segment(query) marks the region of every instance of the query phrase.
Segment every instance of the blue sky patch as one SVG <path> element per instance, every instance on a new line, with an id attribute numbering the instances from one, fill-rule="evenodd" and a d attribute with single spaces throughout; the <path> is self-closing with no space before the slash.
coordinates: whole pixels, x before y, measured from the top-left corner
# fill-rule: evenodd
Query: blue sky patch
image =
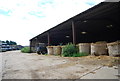
<path id="1" fill-rule="evenodd" d="M 90 1 L 88 2 L 85 3 L 91 6 L 95 5 L 95 2 L 93 1 Z"/>
<path id="2" fill-rule="evenodd" d="M 39 18 L 41 18 L 45 17 L 42 12 L 38 12 L 32 11 L 27 13 L 34 16 L 35 16 Z"/>
<path id="3" fill-rule="evenodd" d="M 0 9 L 0 15 L 10 16 L 11 11 L 9 10 L 6 11 L 2 9 Z"/>
<path id="4" fill-rule="evenodd" d="M 25 4 L 19 3 L 17 3 L 16 6 L 20 7 L 21 6 L 25 6 Z"/>
<path id="5" fill-rule="evenodd" d="M 42 0 L 44 1 L 39 1 L 38 4 L 38 6 L 46 5 L 49 4 L 53 4 L 53 1 L 51 0 Z"/>

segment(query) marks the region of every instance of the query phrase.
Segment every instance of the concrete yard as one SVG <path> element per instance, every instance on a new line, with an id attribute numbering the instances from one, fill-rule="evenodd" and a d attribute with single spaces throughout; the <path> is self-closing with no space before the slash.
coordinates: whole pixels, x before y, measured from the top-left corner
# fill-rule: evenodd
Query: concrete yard
<path id="1" fill-rule="evenodd" d="M 114 64 L 115 61 L 113 60 L 118 60 L 119 58 L 115 57 L 117 58 L 106 56 L 100 56 L 94 57 L 96 56 L 77 57 L 64 57 L 49 55 L 38 55 L 35 53 L 22 53 L 19 51 L 8 51 L 10 52 L 5 52 L 0 54 L 0 59 L 2 56 L 2 62 L 0 62 L 1 64 L 0 70 L 2 66 L 2 79 L 118 79 L 118 76 L 115 75 L 118 75 L 118 68 L 117 64 Z"/>

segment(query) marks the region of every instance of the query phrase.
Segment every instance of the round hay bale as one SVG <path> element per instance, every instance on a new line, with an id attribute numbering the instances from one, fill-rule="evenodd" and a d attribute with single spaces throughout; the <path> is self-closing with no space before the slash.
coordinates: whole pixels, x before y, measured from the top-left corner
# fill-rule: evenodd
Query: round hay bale
<path id="1" fill-rule="evenodd" d="M 48 55 L 53 55 L 53 47 L 51 46 L 47 46 L 47 49 Z"/>
<path id="2" fill-rule="evenodd" d="M 100 55 L 108 55 L 107 48 L 107 43 L 103 42 L 105 43 L 101 42 L 102 43 L 98 42 L 100 43 L 91 43 L 91 55 L 99 56 Z"/>
<path id="3" fill-rule="evenodd" d="M 108 50 L 109 56 L 120 56 L 120 41 L 116 41 L 118 42 L 107 43 Z"/>
<path id="4" fill-rule="evenodd" d="M 56 55 L 61 55 L 62 50 L 61 47 L 62 46 L 53 46 L 53 54 Z"/>
<path id="5" fill-rule="evenodd" d="M 90 43 L 81 43 L 77 46 L 79 46 L 79 53 L 85 53 L 90 54 Z"/>

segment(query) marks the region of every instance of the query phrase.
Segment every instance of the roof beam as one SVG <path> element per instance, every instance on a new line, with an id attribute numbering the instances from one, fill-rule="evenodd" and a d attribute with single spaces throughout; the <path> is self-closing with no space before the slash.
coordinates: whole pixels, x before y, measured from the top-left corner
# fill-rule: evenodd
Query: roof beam
<path id="1" fill-rule="evenodd" d="M 73 44 L 76 44 L 76 30 L 75 23 L 72 19 L 72 32 L 73 40 Z"/>

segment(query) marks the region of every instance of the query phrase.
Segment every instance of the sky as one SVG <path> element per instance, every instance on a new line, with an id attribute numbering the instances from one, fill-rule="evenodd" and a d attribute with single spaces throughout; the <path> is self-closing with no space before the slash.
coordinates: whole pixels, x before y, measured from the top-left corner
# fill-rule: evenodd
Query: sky
<path id="1" fill-rule="evenodd" d="M 61 23 L 70 18 L 98 4 L 105 0 L 0 0 L 0 40 L 4 41 L 9 40 L 17 42 L 17 44 L 22 45 L 24 46 L 29 45 L 29 40 L 34 37 L 43 32 L 55 26 L 60 23 Z"/>

